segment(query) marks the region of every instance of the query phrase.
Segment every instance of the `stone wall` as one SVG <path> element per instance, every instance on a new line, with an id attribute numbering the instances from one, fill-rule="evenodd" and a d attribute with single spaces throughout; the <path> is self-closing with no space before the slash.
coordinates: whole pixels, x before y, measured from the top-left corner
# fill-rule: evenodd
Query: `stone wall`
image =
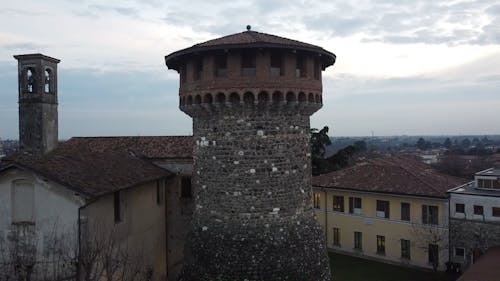
<path id="1" fill-rule="evenodd" d="M 268 105 L 261 107 L 237 105 L 211 110 L 197 106 L 189 112 L 194 117 L 193 128 L 195 142 L 193 180 L 196 206 L 193 218 L 193 230 L 189 238 L 188 258 L 185 270 L 187 280 L 330 280 L 330 275 L 323 231 L 316 219 L 312 206 L 311 175 L 309 139 L 309 111 L 302 115 L 296 107 L 285 106 L 278 108 Z"/>

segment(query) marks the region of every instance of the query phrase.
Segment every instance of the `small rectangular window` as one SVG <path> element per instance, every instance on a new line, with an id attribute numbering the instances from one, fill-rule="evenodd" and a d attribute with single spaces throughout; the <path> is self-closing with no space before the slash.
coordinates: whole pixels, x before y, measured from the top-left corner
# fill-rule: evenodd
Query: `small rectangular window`
<path id="1" fill-rule="evenodd" d="M 227 55 L 225 54 L 220 54 L 215 57 L 215 73 L 216 77 L 226 77 L 227 75 Z"/>
<path id="2" fill-rule="evenodd" d="M 376 216 L 378 217 L 385 218 L 389 218 L 390 210 L 390 205 L 389 201 L 379 200 L 377 200 L 376 203 Z"/>
<path id="3" fill-rule="evenodd" d="M 244 76 L 255 76 L 256 74 L 256 60 L 255 53 L 251 52 L 243 52 L 241 56 L 241 75 Z"/>
<path id="4" fill-rule="evenodd" d="M 411 248 L 410 244 L 410 240 L 402 239 L 401 240 L 401 258 L 409 260 L 411 259 L 410 248 Z"/>
<path id="5" fill-rule="evenodd" d="M 492 216 L 496 217 L 500 217 L 500 207 L 492 207 Z"/>
<path id="6" fill-rule="evenodd" d="M 434 244 L 428 244 L 428 260 L 429 264 L 439 264 L 439 249 L 438 245 Z"/>
<path id="7" fill-rule="evenodd" d="M 30 223 L 34 223 L 34 203 L 34 186 L 32 183 L 19 180 L 21 181 L 15 181 L 12 187 L 12 223 L 24 223 L 28 222 Z"/>
<path id="8" fill-rule="evenodd" d="M 355 231 L 357 232 L 354 232 L 354 249 L 361 250 L 362 250 L 362 234 L 363 233 Z"/>
<path id="9" fill-rule="evenodd" d="M 314 208 L 318 209 L 322 208 L 320 206 L 320 193 L 315 192 L 314 195 Z"/>
<path id="10" fill-rule="evenodd" d="M 422 205 L 422 222 L 423 224 L 427 224 L 438 225 L 438 218 L 439 214 L 438 210 L 438 206 L 426 205 Z"/>
<path id="11" fill-rule="evenodd" d="M 298 55 L 296 57 L 296 76 L 297 78 L 302 77 L 307 77 L 306 68 L 306 59 L 304 56 Z"/>
<path id="12" fill-rule="evenodd" d="M 377 235 L 377 254 L 381 255 L 385 255 L 385 236 Z"/>
<path id="13" fill-rule="evenodd" d="M 114 197 L 114 219 L 115 223 L 122 222 L 124 219 L 125 210 L 124 201 L 124 191 L 122 190 L 118 190 L 120 191 L 115 191 L 113 195 Z"/>
<path id="14" fill-rule="evenodd" d="M 187 68 L 186 64 L 184 64 L 180 66 L 180 79 L 182 83 L 185 83 L 187 80 Z"/>
<path id="15" fill-rule="evenodd" d="M 284 75 L 283 74 L 283 67 L 282 54 L 278 52 L 271 52 L 270 59 L 270 75 L 275 77 Z"/>
<path id="16" fill-rule="evenodd" d="M 199 58 L 195 60 L 194 65 L 193 72 L 193 76 L 194 80 L 198 80 L 202 79 L 203 73 L 203 59 L 201 58 Z"/>
<path id="17" fill-rule="evenodd" d="M 458 203 L 456 204 L 455 205 L 455 212 L 458 213 L 465 213 L 465 205 L 463 204 Z"/>
<path id="18" fill-rule="evenodd" d="M 183 177 L 181 180 L 181 198 L 192 198 L 192 191 L 191 178 L 189 177 Z"/>
<path id="19" fill-rule="evenodd" d="M 410 221 L 410 204 L 408 203 L 401 203 L 401 220 L 404 221 Z"/>
<path id="20" fill-rule="evenodd" d="M 320 78 L 321 72 L 320 63 L 319 59 L 315 59 L 314 62 L 314 79 L 319 80 Z"/>
<path id="21" fill-rule="evenodd" d="M 344 197 L 342 196 L 333 196 L 333 211 L 342 212 L 344 212 Z"/>
<path id="22" fill-rule="evenodd" d="M 340 229 L 334 227 L 333 230 L 333 245 L 336 246 L 341 246 L 340 241 Z"/>
<path id="23" fill-rule="evenodd" d="M 484 211 L 483 206 L 479 205 L 474 205 L 474 215 L 483 215 L 484 213 Z"/>
<path id="24" fill-rule="evenodd" d="M 355 197 L 349 197 L 349 213 L 354 214 L 361 214 L 362 204 L 361 198 Z"/>
<path id="25" fill-rule="evenodd" d="M 455 257 L 463 259 L 465 256 L 465 249 L 463 248 L 455 248 Z"/>

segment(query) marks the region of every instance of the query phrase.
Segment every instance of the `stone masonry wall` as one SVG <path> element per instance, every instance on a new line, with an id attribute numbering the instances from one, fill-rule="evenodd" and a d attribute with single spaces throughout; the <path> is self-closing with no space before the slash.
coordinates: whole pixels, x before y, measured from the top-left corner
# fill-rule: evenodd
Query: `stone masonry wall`
<path id="1" fill-rule="evenodd" d="M 194 139 L 196 143 L 193 151 L 194 159 L 193 182 L 196 206 L 193 218 L 193 230 L 188 239 L 187 260 L 185 271 L 185 280 L 254 280 L 258 281 L 285 280 L 331 280 L 323 232 L 314 214 L 312 202 L 309 136 L 309 114 L 299 114 L 297 110 L 254 110 L 242 107 L 230 107 L 207 115 L 192 109 Z"/>

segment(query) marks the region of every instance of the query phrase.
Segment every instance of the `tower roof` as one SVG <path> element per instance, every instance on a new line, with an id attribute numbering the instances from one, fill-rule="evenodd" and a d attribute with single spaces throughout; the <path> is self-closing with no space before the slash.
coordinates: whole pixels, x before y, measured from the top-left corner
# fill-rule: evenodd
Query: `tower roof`
<path id="1" fill-rule="evenodd" d="M 170 54 L 165 57 L 166 64 L 169 68 L 178 69 L 178 63 L 181 58 L 186 55 L 196 53 L 221 50 L 228 51 L 234 49 L 259 48 L 289 49 L 292 50 L 314 53 L 322 57 L 323 67 L 327 67 L 335 63 L 336 55 L 318 46 L 278 36 L 254 31 L 248 30 L 243 32 L 229 35 L 193 45 L 193 46 Z"/>
<path id="2" fill-rule="evenodd" d="M 60 61 L 61 60 L 51 57 L 38 53 L 33 53 L 35 54 L 30 54 L 14 55 L 13 57 L 18 60 L 37 59 L 42 59 L 56 63 L 59 63 Z"/>

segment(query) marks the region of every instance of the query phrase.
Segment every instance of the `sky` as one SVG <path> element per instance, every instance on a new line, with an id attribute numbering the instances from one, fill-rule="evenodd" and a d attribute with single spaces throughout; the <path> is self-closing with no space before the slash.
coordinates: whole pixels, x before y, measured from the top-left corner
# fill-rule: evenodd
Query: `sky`
<path id="1" fill-rule="evenodd" d="M 123 0 L 117 1 L 71 0 L 0 0 L 0 139 L 18 138 L 17 62 L 12 56 L 17 54 L 40 53 L 60 59 L 58 68 L 59 108 L 59 138 L 66 139 L 73 136 L 184 135 L 192 133 L 192 120 L 178 109 L 178 74 L 164 65 L 164 55 L 211 39 L 244 31 L 249 24 L 253 30 L 315 44 L 336 54 L 337 62 L 323 73 L 323 108 L 311 117 L 311 126 L 320 128 L 328 124 L 331 136 L 404 135 L 471 135 L 500 134 L 500 0 L 429 1 L 403 0 L 299 1 L 245 0 L 221 1 Z"/>

